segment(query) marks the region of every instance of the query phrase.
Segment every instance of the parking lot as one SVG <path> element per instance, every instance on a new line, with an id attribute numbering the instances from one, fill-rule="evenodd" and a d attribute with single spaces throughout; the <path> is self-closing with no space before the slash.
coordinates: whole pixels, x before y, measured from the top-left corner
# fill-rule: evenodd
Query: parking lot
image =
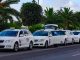
<path id="1" fill-rule="evenodd" d="M 79 60 L 80 56 L 79 58 L 80 54 L 80 44 L 77 44 L 73 45 L 61 46 L 55 47 L 51 47 L 47 49 L 41 48 L 34 48 L 33 50 L 29 50 L 23 49 L 25 50 L 21 50 L 18 52 L 13 52 L 10 50 L 0 50 L 0 60 L 18 60 L 16 59 L 23 60 L 65 60 L 63 59 L 68 60 L 75 60 L 75 59 Z"/>

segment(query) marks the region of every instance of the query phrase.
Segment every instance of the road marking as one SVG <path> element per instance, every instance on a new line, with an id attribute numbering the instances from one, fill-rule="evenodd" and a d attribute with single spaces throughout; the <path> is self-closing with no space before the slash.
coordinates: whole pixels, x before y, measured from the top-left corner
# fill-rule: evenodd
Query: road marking
<path id="1" fill-rule="evenodd" d="M 79 52 L 78 54 L 71 55 L 74 56 L 79 56 L 80 54 Z"/>
<path id="2" fill-rule="evenodd" d="M 50 50 L 61 48 L 63 48 L 75 46 L 76 45 L 71 45 L 69 46 L 63 46 L 55 48 L 42 49 L 40 49 L 29 51 L 20 52 L 8 54 L 2 55 L 0 55 L 0 57 L 5 57 L 17 55 L 21 55 L 27 53 L 37 52 Z M 76 54 L 74 55 L 71 56 L 75 56 L 80 55 L 80 54 Z M 75 48 L 74 50 L 76 50 Z M 78 45 L 79 45 L 79 44 L 78 43 Z"/>

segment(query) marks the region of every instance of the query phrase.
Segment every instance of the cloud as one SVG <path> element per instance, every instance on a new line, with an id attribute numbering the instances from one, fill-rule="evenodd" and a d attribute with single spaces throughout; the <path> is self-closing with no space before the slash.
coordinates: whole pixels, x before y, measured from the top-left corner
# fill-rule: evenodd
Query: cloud
<path id="1" fill-rule="evenodd" d="M 75 2 L 71 0 L 70 0 L 68 4 L 65 5 L 65 7 L 69 7 L 74 11 L 80 11 L 80 7 L 79 9 L 80 5 Z"/>
<path id="2" fill-rule="evenodd" d="M 46 7 L 50 8 L 48 7 L 53 7 L 55 11 L 56 10 L 57 10 L 61 8 L 62 7 L 69 7 L 73 10 L 75 11 L 79 11 L 80 10 L 79 6 L 80 8 L 80 3 L 79 5 L 80 1 L 78 0 L 39 0 L 40 1 L 40 4 L 44 10 Z M 19 0 L 21 1 L 17 4 L 13 5 L 10 6 L 18 10 L 19 12 L 20 10 L 20 9 L 23 3 L 27 2 L 31 2 L 33 0 Z M 35 0 L 37 1 L 39 1 L 37 0 Z"/>
<path id="3" fill-rule="evenodd" d="M 69 3 L 70 0 L 40 0 L 40 5 L 42 5 L 44 9 L 47 7 L 53 7 L 55 10 L 61 8 L 59 7 L 64 7 L 65 4 Z"/>
<path id="4" fill-rule="evenodd" d="M 73 10 L 75 11 L 79 11 L 80 10 L 79 6 L 80 8 L 80 4 L 79 3 L 75 3 L 79 0 L 40 0 L 40 4 L 43 8 L 44 10 L 46 7 L 50 8 L 48 7 L 53 7 L 55 11 L 56 10 L 57 10 L 63 7 L 69 7 Z M 79 2 L 80 2 L 80 1 L 79 1 Z"/>

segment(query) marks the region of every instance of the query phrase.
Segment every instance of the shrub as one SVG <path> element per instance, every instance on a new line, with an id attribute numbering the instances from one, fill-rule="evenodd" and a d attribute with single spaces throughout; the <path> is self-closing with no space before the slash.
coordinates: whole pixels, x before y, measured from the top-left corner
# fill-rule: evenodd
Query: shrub
<path id="1" fill-rule="evenodd" d="M 35 24 L 37 25 L 29 26 L 29 30 L 32 32 L 36 31 L 37 30 L 43 29 L 44 28 L 43 24 Z"/>

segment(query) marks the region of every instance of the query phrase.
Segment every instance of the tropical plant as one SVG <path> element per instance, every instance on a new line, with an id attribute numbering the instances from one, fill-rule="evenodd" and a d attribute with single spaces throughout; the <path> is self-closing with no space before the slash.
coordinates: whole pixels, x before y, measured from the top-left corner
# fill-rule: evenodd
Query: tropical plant
<path id="1" fill-rule="evenodd" d="M 36 31 L 37 30 L 44 29 L 44 25 L 42 24 L 34 24 L 36 25 L 29 26 L 29 30 L 32 32 Z"/>
<path id="2" fill-rule="evenodd" d="M 48 8 L 50 9 L 46 8 L 45 13 L 46 19 L 46 23 L 53 23 L 53 14 L 54 16 L 53 8 Z"/>
<path id="3" fill-rule="evenodd" d="M 4 30 L 5 29 L 4 26 L 5 25 L 1 25 L 2 24 L 7 24 L 9 20 L 11 24 L 12 22 L 13 24 L 14 19 L 13 18 L 14 15 L 20 23 L 20 13 L 16 10 L 10 7 L 11 4 L 14 4 L 19 2 L 19 0 L 4 0 L 6 1 L 0 0 L 0 24 L 0 28 L 1 26 Z M 6 25 L 6 27 L 7 27 L 7 26 Z"/>
<path id="4" fill-rule="evenodd" d="M 71 8 L 64 8 L 59 10 L 58 11 L 58 17 L 59 15 L 61 19 L 64 27 L 64 29 L 69 29 L 72 24 L 73 11 L 71 10 L 69 9 Z"/>
<path id="5" fill-rule="evenodd" d="M 28 26 L 33 25 L 40 23 L 41 22 L 42 14 L 42 7 L 36 3 L 35 4 L 35 0 L 33 0 L 33 2 L 31 3 L 27 3 L 23 4 L 21 10 L 21 14 L 23 25 L 30 25 Z"/>
<path id="6" fill-rule="evenodd" d="M 15 16 L 19 21 L 20 16 L 19 12 L 16 10 L 10 7 L 11 4 L 16 3 L 20 0 L 7 0 L 3 2 L 2 1 L 2 0 L 0 2 L 0 18 L 1 16 L 0 20 L 2 20 L 4 22 L 8 22 L 8 20 L 12 22 L 13 21 L 12 16 Z"/>

